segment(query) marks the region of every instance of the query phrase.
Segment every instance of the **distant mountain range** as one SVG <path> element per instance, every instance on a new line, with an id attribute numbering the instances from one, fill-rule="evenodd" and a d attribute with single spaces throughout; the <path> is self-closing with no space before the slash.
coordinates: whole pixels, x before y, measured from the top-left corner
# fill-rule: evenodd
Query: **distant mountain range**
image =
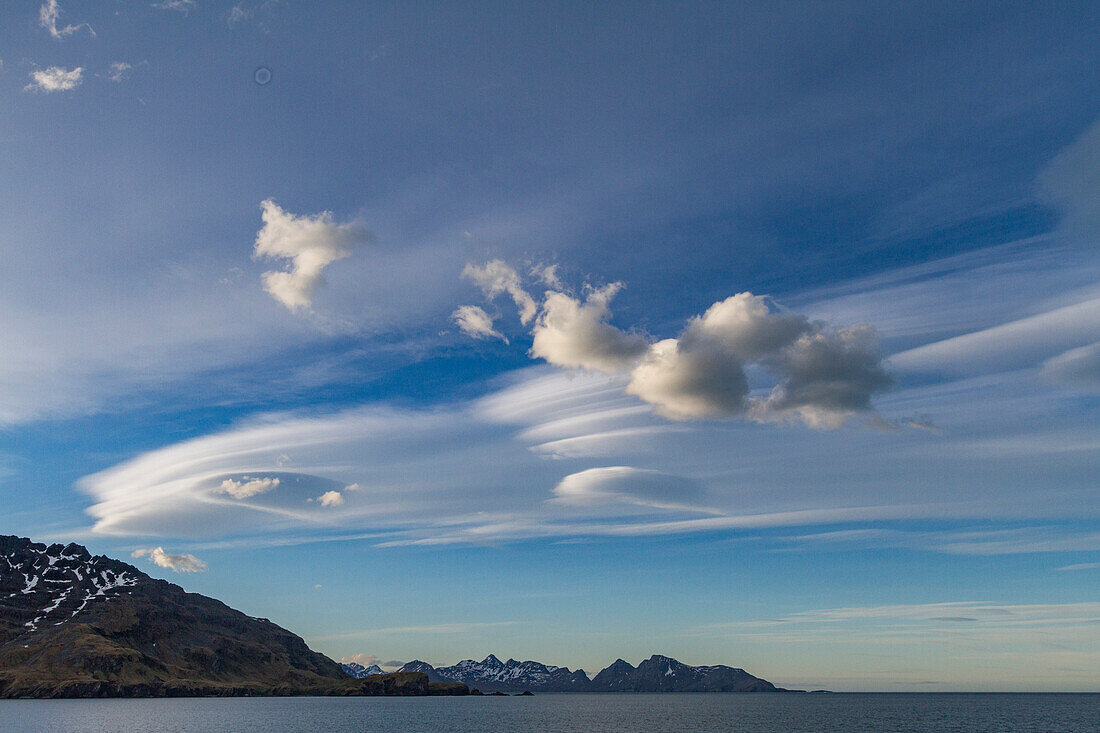
<path id="1" fill-rule="evenodd" d="M 0 697 L 108 697 L 266 695 L 461 695 L 473 688 L 483 693 L 560 692 L 775 692 L 777 687 L 740 669 L 720 665 L 692 667 L 665 656 L 652 656 L 635 667 L 620 659 L 590 679 L 584 671 L 512 659 L 502 662 L 492 654 L 481 661 L 467 660 L 440 669 L 416 659 L 390 674 L 376 665 L 340 664 L 310 649 L 301 638 L 266 619 L 250 617 L 214 599 L 185 591 L 177 585 L 152 578 L 133 566 L 105 556 L 91 556 L 84 547 L 74 544 L 49 546 L 13 536 L 0 536 Z"/>
<path id="2" fill-rule="evenodd" d="M 349 677 L 335 661 L 309 649 L 301 638 L 265 619 L 250 617 L 214 599 L 190 593 L 166 581 L 153 579 L 133 566 L 104 556 L 91 556 L 85 548 L 75 544 L 48 546 L 12 536 L 0 536 L 0 697 L 62 697 L 240 695 L 393 695 L 466 694 L 465 685 L 430 683 L 424 674 L 390 674 L 359 680 Z"/>
<path id="3" fill-rule="evenodd" d="M 354 662 L 341 662 L 339 666 L 350 676 L 357 679 L 363 679 L 370 676 L 385 674 L 384 670 L 374 663 L 367 668 L 362 665 Z"/>
<path id="4" fill-rule="evenodd" d="M 458 682 L 483 692 L 682 692 L 768 692 L 783 691 L 769 682 L 751 675 L 744 670 L 723 665 L 689 666 L 667 656 L 653 655 L 635 667 L 620 658 L 591 679 L 583 670 L 571 671 L 567 668 L 547 665 L 538 662 L 509 659 L 504 663 L 491 654 L 482 661 L 464 660 L 453 666 L 437 668 L 418 659 L 408 663 L 398 671 L 424 673 L 430 680 L 442 683 Z"/>

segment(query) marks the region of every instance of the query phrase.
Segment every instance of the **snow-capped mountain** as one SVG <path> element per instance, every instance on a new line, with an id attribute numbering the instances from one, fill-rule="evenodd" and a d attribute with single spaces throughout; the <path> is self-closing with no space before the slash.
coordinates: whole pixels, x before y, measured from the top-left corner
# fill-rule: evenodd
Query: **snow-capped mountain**
<path id="1" fill-rule="evenodd" d="M 591 682 L 583 670 L 571 671 L 567 668 L 547 665 L 532 661 L 519 661 L 512 659 L 502 662 L 494 655 L 490 654 L 483 661 L 464 660 L 452 666 L 435 668 L 425 662 L 415 660 L 405 665 L 400 671 L 424 672 L 433 680 L 462 683 L 485 692 L 578 692 L 586 690 Z"/>
<path id="2" fill-rule="evenodd" d="M 482 661 L 464 660 L 452 666 L 439 667 L 417 660 L 406 665 L 400 671 L 426 672 L 431 680 L 462 683 L 485 692 L 654 692 L 757 692 L 778 691 L 771 683 L 752 675 L 741 669 L 723 665 L 701 666 L 687 665 L 669 657 L 655 655 L 635 667 L 620 659 L 610 665 L 590 680 L 583 670 L 571 671 L 567 668 L 545 665 L 538 662 L 509 660 L 504 663 L 491 654 Z"/>
<path id="3" fill-rule="evenodd" d="M 362 686 L 347 678 L 335 662 L 309 649 L 302 639 L 267 620 L 251 617 L 209 597 L 187 592 L 177 585 L 152 578 L 132 565 L 104 556 L 93 556 L 80 545 L 43 544 L 12 536 L 0 536 L 0 697 L 70 697 L 277 694 L 407 694 Z"/>
<path id="4" fill-rule="evenodd" d="M 567 668 L 547 665 L 533 661 L 519 661 L 512 659 L 502 662 L 494 655 L 490 654 L 483 661 L 464 660 L 452 666 L 436 668 L 440 675 L 486 692 L 496 691 L 513 692 L 527 691 L 536 692 L 557 692 L 580 691 L 586 689 L 591 682 L 583 670 L 571 671 Z"/>
<path id="5" fill-rule="evenodd" d="M 362 665 L 354 662 L 340 662 L 340 665 L 347 674 L 357 679 L 362 679 L 372 675 L 381 674 L 386 673 L 377 664 L 373 664 L 368 667 Z"/>
<path id="6" fill-rule="evenodd" d="M 80 545 L 49 545 L 15 542 L 15 538 L 0 538 L 0 596 L 7 611 L 0 625 L 0 644 L 15 635 L 39 630 L 48 626 L 60 626 L 79 614 L 91 604 L 100 603 L 131 592 L 140 579 L 139 574 L 127 570 L 127 566 L 104 556 L 92 556 Z"/>

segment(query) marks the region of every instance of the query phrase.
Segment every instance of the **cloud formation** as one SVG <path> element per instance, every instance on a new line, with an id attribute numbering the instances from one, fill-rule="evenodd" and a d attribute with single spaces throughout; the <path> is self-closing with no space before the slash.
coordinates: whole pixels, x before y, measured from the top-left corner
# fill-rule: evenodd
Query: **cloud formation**
<path id="1" fill-rule="evenodd" d="M 56 66 L 44 68 L 32 71 L 30 75 L 32 82 L 24 87 L 24 91 L 36 91 L 48 93 L 73 90 L 83 82 L 83 68 L 79 67 L 69 70 Z"/>
<path id="2" fill-rule="evenodd" d="M 284 271 L 270 271 L 263 274 L 264 289 L 278 301 L 292 311 L 310 307 L 312 294 L 323 281 L 323 270 L 328 264 L 350 256 L 355 247 L 368 241 L 369 235 L 365 226 L 357 221 L 341 224 L 334 223 L 332 212 L 325 211 L 313 216 L 296 216 L 285 211 L 272 200 L 268 199 L 261 203 L 263 226 L 257 234 L 254 249 L 254 257 L 280 258 L 290 260 L 289 269 Z"/>
<path id="3" fill-rule="evenodd" d="M 70 24 L 59 28 L 58 23 L 61 13 L 61 8 L 56 0 L 48 0 L 39 9 L 39 25 L 47 30 L 52 37 L 59 40 L 75 33 L 81 29 L 85 29 L 94 37 L 95 33 L 91 26 L 86 23 L 74 25 Z"/>
<path id="4" fill-rule="evenodd" d="M 502 340 L 505 344 L 509 343 L 508 339 L 493 327 L 493 319 L 484 309 L 473 305 L 464 305 L 456 309 L 452 314 L 451 318 L 461 331 L 472 338 L 481 339 L 496 338 Z"/>
<path id="5" fill-rule="evenodd" d="M 207 564 L 192 554 L 176 554 L 167 552 L 160 546 L 153 548 L 144 548 L 133 551 L 132 558 L 148 557 L 151 562 L 160 567 L 167 568 L 177 572 L 189 573 L 202 572 L 206 570 Z"/>
<path id="6" fill-rule="evenodd" d="M 534 317 L 537 311 L 537 305 L 534 299 L 522 286 L 521 279 L 516 270 L 503 261 L 498 259 L 479 266 L 467 264 L 462 273 L 463 277 L 470 280 L 481 289 L 485 296 L 491 300 L 501 294 L 506 293 L 512 298 L 518 310 L 521 323 L 527 325 Z"/>
<path id="7" fill-rule="evenodd" d="M 531 355 L 558 366 L 614 373 L 626 369 L 646 351 L 647 343 L 643 336 L 624 332 L 608 323 L 611 315 L 609 302 L 622 288 L 622 283 L 612 283 L 599 288 L 590 289 L 583 302 L 562 292 L 548 291 L 532 331 L 533 338 Z"/>
<path id="8" fill-rule="evenodd" d="M 1081 387 L 1091 389 L 1100 389 L 1100 342 L 1067 351 L 1044 362 L 1041 371 L 1046 378 L 1075 387 Z"/>
<path id="9" fill-rule="evenodd" d="M 111 82 L 119 83 L 128 77 L 133 68 L 131 64 L 119 61 L 111 62 L 109 67 L 108 78 Z"/>
<path id="10" fill-rule="evenodd" d="M 327 507 L 338 506 L 345 503 L 344 497 L 339 491 L 333 490 L 325 492 L 316 498 L 316 501 L 320 503 L 322 507 Z"/>
<path id="11" fill-rule="evenodd" d="M 516 271 L 498 259 L 482 267 L 467 265 L 464 274 L 479 283 L 488 298 L 507 290 L 522 309 L 521 320 L 525 324 L 533 319 L 531 356 L 562 368 L 630 375 L 625 391 L 653 405 L 661 415 L 676 420 L 742 417 L 761 422 L 798 420 L 813 428 L 836 428 L 855 415 L 872 413 L 871 398 L 893 384 L 883 366 L 874 328 L 868 325 L 840 328 L 783 310 L 764 297 L 744 292 L 715 303 L 701 315 L 691 318 L 679 336 L 652 342 L 641 333 L 622 330 L 611 323 L 610 302 L 623 286 L 617 282 L 598 287 L 586 286 L 583 300 L 563 290 L 555 270 L 536 268 L 531 273 L 545 283 L 557 282 L 559 289 L 547 290 L 540 304 L 525 291 Z M 768 394 L 751 397 L 747 367 L 753 364 L 772 376 L 774 383 Z M 476 323 L 475 337 L 492 324 Z"/>
<path id="12" fill-rule="evenodd" d="M 151 6 L 158 9 L 177 11 L 186 14 L 196 7 L 197 3 L 196 0 L 161 0 L 161 2 L 152 3 Z"/>
<path id="13" fill-rule="evenodd" d="M 268 477 L 254 479 L 244 475 L 240 481 L 229 479 L 223 480 L 220 485 L 221 491 L 237 499 L 246 499 L 277 488 L 281 479 Z"/>
<path id="14" fill-rule="evenodd" d="M 702 495 L 702 488 L 699 482 L 649 469 L 640 469 L 629 466 L 608 466 L 588 469 L 566 476 L 552 489 L 550 503 L 573 507 L 590 507 L 620 504 L 661 510 L 704 511 L 695 505 Z"/>

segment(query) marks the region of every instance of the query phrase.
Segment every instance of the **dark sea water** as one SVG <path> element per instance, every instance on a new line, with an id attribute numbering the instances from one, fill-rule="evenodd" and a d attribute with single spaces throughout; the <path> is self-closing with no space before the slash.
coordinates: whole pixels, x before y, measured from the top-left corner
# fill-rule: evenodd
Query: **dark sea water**
<path id="1" fill-rule="evenodd" d="M 539 731 L 571 733 L 643 731 L 649 733 L 700 731 L 738 731 L 772 733 L 843 731 L 966 733 L 999 732 L 1088 733 L 1100 732 L 1100 695 L 1060 694 L 830 694 L 826 695 L 664 694 L 660 695 L 546 695 L 531 697 L 401 698 L 247 698 L 227 699 L 0 701 L 0 731 L 30 733 L 92 731 L 104 733 L 222 731 L 269 733 L 297 732 L 476 731 Z"/>

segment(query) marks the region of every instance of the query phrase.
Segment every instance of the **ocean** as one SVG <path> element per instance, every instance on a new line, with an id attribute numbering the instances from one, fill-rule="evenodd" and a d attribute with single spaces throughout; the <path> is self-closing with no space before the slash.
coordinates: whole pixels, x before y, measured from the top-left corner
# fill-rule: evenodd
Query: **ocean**
<path id="1" fill-rule="evenodd" d="M 97 700 L 0 700 L 0 730 L 4 733 L 102 733 L 232 731 L 263 733 L 306 732 L 399 732 L 544 731 L 553 733 L 734 731 L 773 733 L 873 731 L 877 733 L 1095 733 L 1100 730 L 1100 694 L 891 694 L 841 693 L 833 694 L 664 694 L 542 695 L 531 697 L 129 699 Z"/>

